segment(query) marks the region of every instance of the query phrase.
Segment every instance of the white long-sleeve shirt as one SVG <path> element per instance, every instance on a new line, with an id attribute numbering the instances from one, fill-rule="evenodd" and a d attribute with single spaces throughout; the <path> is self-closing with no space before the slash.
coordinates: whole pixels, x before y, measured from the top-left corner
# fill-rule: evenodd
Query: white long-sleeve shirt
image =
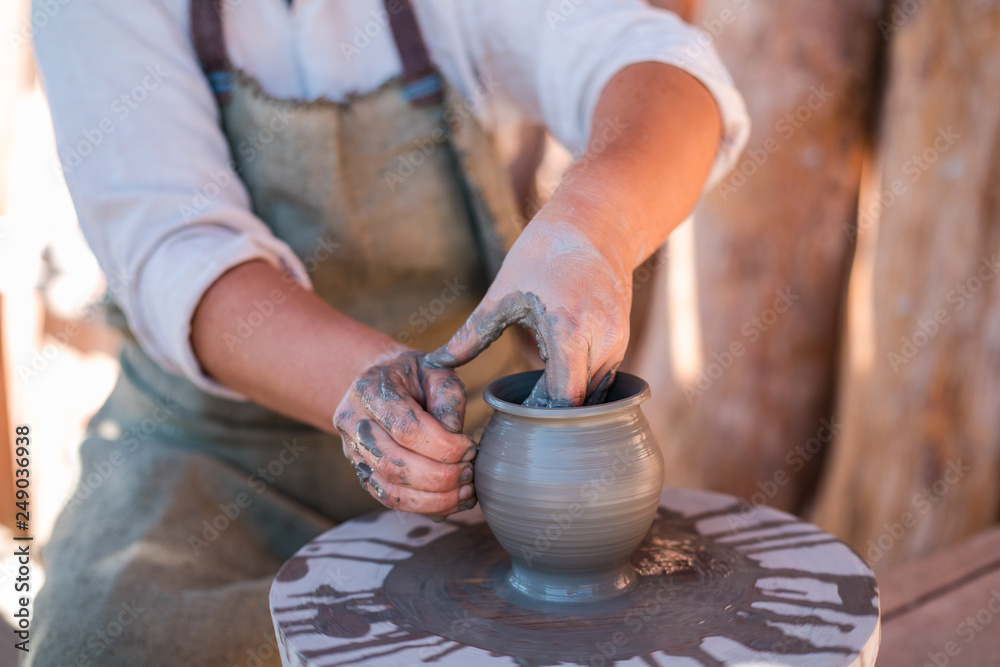
<path id="1" fill-rule="evenodd" d="M 190 320 L 203 294 L 226 270 L 253 258 L 265 259 L 293 274 L 306 287 L 309 281 L 300 260 L 252 213 L 247 192 L 231 169 L 229 147 L 220 129 L 218 108 L 189 40 L 189 0 L 34 0 L 32 24 L 36 51 L 51 109 L 60 162 L 84 232 L 137 339 L 158 364 L 215 394 L 239 396 L 203 375 L 190 344 Z M 613 75 L 630 64 L 654 60 L 680 67 L 699 79 L 713 95 L 722 114 L 723 134 L 710 185 L 731 168 L 750 133 L 744 104 L 705 34 L 637 0 L 413 0 L 416 13 L 433 62 L 467 99 L 486 86 L 498 88 L 474 109 L 487 128 L 497 125 L 499 110 L 513 108 L 541 123 L 572 152 L 579 152 L 587 142 L 590 119 L 602 88 Z M 264 0 L 223 0 L 228 54 L 234 65 L 256 78 L 266 92 L 278 97 L 339 100 L 368 92 L 401 73 L 401 65 L 381 0 Z"/>

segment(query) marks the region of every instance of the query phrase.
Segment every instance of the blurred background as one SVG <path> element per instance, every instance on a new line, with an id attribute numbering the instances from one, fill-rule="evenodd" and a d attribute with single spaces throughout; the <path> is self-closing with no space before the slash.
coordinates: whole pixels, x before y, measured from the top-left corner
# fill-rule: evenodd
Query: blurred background
<path id="1" fill-rule="evenodd" d="M 881 580 L 902 568 L 938 556 L 978 544 L 988 572 L 999 572 L 1000 460 L 1000 184 L 1000 3 L 996 0 L 693 0 L 655 3 L 675 11 L 710 35 L 745 97 L 754 123 L 749 147 L 731 175 L 712 191 L 660 252 L 636 272 L 632 343 L 627 366 L 651 382 L 653 397 L 645 409 L 665 451 L 669 484 L 720 490 L 802 515 L 850 543 L 875 569 Z M 78 477 L 76 450 L 84 424 L 109 393 L 116 373 L 117 334 L 103 324 L 104 278 L 81 237 L 56 159 L 46 107 L 32 64 L 30 33 L 46 19 L 23 0 L 4 0 L 0 13 L 0 500 L 12 497 L 11 435 L 14 424 L 31 423 L 33 434 L 31 526 L 41 544 Z M 529 217 L 551 193 L 570 157 L 539 128 L 514 123 L 496 136 Z M 10 534 L 12 503 L 1 500 L 0 519 Z M 12 562 L 0 559 L 0 577 L 9 582 Z"/>

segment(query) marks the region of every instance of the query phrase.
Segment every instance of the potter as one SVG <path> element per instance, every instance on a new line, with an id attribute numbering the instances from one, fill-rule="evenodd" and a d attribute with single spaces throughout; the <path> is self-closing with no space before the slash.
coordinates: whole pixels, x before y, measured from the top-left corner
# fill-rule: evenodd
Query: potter
<path id="1" fill-rule="evenodd" d="M 340 51 L 381 0 L 240 2 L 224 0 L 92 0 L 67 4 L 37 36 L 36 47 L 62 155 L 107 113 L 106 103 L 161 63 L 171 71 L 153 94 L 74 169 L 68 183 L 87 236 L 107 274 L 131 277 L 114 296 L 128 327 L 119 383 L 82 448 L 84 471 L 119 446 L 99 425 L 114 422 L 124 434 L 145 420 L 155 400 L 176 400 L 181 407 L 53 532 L 47 583 L 36 602 L 38 628 L 52 640 L 32 652 L 32 667 L 67 664 L 80 640 L 105 625 L 118 595 L 151 605 L 135 628 L 136 642 L 116 644 L 107 664 L 140 664 L 231 665 L 240 660 L 270 625 L 265 602 L 268 579 L 297 547 L 331 526 L 381 506 L 442 519 L 476 505 L 473 433 L 489 414 L 480 398 L 487 383 L 528 367 L 512 337 L 499 335 L 512 323 L 534 329 L 546 368 L 530 404 L 572 410 L 600 399 L 611 384 L 628 344 L 633 272 L 690 213 L 697 199 L 734 164 L 750 130 L 743 103 L 714 51 L 705 47 L 693 61 L 684 54 L 701 33 L 639 0 L 580 4 L 556 32 L 548 29 L 544 12 L 555 0 L 519 3 L 385 0 L 388 25 L 348 62 Z M 642 467 L 633 463 L 618 476 L 613 455 L 550 462 L 539 481 L 575 479 L 574 499 L 584 507 L 530 566 L 549 566 L 572 536 L 613 512 L 617 550 L 578 550 L 593 571 L 615 572 L 614 587 L 628 585 L 626 525 L 642 533 L 643 507 L 606 507 Z M 552 197 L 526 222 L 491 140 L 516 110 L 547 129 L 579 159 Z M 295 438 L 307 449 L 241 513 L 210 549 L 190 563 L 185 536 L 245 490 L 245 477 L 273 458 L 282 440 Z"/>
<path id="2" fill-rule="evenodd" d="M 635 571 L 627 561 L 645 536 L 654 518 L 664 475 L 662 455 L 639 406 L 651 395 L 647 383 L 628 373 L 618 373 L 603 404 L 570 408 L 545 408 L 522 405 L 523 399 L 539 385 L 540 370 L 501 378 L 487 387 L 484 398 L 495 411 L 483 434 L 476 462 L 477 491 L 483 514 L 497 539 L 513 560 L 505 581 L 516 604 L 518 595 L 544 602 L 599 602 L 627 592 L 635 581 Z"/>

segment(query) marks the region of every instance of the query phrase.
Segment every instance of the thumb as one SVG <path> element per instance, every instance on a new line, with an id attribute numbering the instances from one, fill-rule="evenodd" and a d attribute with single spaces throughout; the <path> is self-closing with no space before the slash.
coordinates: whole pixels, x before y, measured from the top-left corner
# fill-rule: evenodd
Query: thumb
<path id="1" fill-rule="evenodd" d="M 467 363 L 475 358 L 502 334 L 513 321 L 504 321 L 500 314 L 499 309 L 483 302 L 476 308 L 465 323 L 451 338 L 445 345 L 426 355 L 425 362 L 428 366 L 443 368 L 453 368 Z"/>

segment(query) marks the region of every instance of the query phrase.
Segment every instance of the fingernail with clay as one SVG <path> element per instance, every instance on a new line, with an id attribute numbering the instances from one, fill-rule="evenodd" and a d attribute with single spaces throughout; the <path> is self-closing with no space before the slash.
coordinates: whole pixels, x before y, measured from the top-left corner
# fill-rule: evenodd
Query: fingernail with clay
<path id="1" fill-rule="evenodd" d="M 474 489 L 472 484 L 466 484 L 459 489 L 459 500 L 467 500 L 473 495 Z"/>
<path id="2" fill-rule="evenodd" d="M 427 366 L 434 368 L 451 368 L 458 364 L 454 356 L 446 352 L 435 352 L 425 355 L 424 362 Z"/>
<path id="3" fill-rule="evenodd" d="M 473 509 L 477 503 L 477 498 L 473 498 L 468 501 L 459 505 L 457 509 L 460 511 L 463 511 Z"/>
<path id="4" fill-rule="evenodd" d="M 356 472 L 363 486 L 370 478 L 373 472 L 372 468 L 364 461 L 357 463 L 354 467 Z"/>
<path id="5" fill-rule="evenodd" d="M 386 493 L 374 479 L 369 478 L 368 483 L 371 487 L 380 500 L 386 500 Z"/>
<path id="6" fill-rule="evenodd" d="M 462 462 L 466 462 L 471 461 L 476 457 L 478 450 L 478 445 L 469 448 L 463 456 L 461 460 Z"/>
<path id="7" fill-rule="evenodd" d="M 466 466 L 462 471 L 459 478 L 459 483 L 465 483 L 471 481 L 473 476 L 473 470 L 471 466 Z"/>
<path id="8" fill-rule="evenodd" d="M 429 518 L 435 523 L 440 523 L 444 522 L 446 517 L 440 516 L 430 516 Z"/>
<path id="9" fill-rule="evenodd" d="M 462 430 L 462 425 L 461 420 L 457 414 L 453 412 L 446 412 L 442 414 L 440 421 L 447 430 L 453 433 L 460 433 Z"/>

